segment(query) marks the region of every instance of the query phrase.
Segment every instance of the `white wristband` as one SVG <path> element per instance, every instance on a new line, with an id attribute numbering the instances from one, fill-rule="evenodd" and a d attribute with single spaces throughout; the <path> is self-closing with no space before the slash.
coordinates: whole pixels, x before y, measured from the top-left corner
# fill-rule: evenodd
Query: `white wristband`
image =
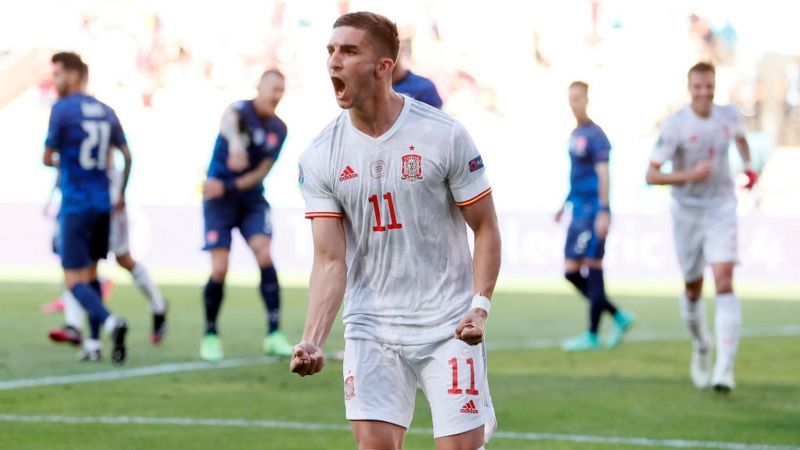
<path id="1" fill-rule="evenodd" d="M 491 301 L 486 297 L 480 294 L 475 294 L 472 300 L 470 309 L 479 308 L 485 310 L 488 316 L 488 314 L 491 308 Z"/>

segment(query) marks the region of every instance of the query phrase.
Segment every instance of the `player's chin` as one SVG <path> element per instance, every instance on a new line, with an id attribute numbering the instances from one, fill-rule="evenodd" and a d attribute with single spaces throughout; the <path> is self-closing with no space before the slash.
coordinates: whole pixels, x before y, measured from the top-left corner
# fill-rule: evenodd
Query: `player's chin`
<path id="1" fill-rule="evenodd" d="M 352 99 L 348 98 L 338 98 L 337 96 L 336 101 L 338 105 L 341 109 L 349 109 L 353 107 L 353 103 Z"/>

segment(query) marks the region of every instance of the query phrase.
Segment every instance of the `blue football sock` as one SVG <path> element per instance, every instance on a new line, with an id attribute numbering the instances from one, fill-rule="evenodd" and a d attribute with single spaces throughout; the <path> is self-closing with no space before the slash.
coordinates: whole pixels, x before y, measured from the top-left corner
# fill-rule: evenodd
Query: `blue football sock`
<path id="1" fill-rule="evenodd" d="M 587 287 L 587 278 L 582 275 L 578 270 L 574 272 L 566 272 L 564 275 L 569 282 L 575 286 L 575 287 L 584 297 L 589 298 Z"/>
<path id="2" fill-rule="evenodd" d="M 279 329 L 280 311 L 280 288 L 276 271 L 273 265 L 268 267 L 261 268 L 261 279 L 259 288 L 267 312 L 268 334 Z"/>
<path id="3" fill-rule="evenodd" d="M 103 304 L 102 298 L 88 283 L 77 283 L 71 290 L 73 295 L 87 313 L 89 319 L 90 331 L 90 337 L 93 339 L 99 339 L 100 328 L 104 322 L 110 315 L 110 314 Z"/>
<path id="4" fill-rule="evenodd" d="M 101 284 L 97 278 L 89 282 L 89 284 L 97 293 L 101 298 L 101 300 L 103 295 L 102 293 L 102 289 Z"/>
<path id="5" fill-rule="evenodd" d="M 587 277 L 587 287 L 591 304 L 590 309 L 590 330 L 596 333 L 599 327 L 600 317 L 604 311 L 608 311 L 612 315 L 616 314 L 617 309 L 607 298 L 604 285 L 603 270 L 590 268 Z"/>
<path id="6" fill-rule="evenodd" d="M 224 283 L 214 281 L 213 279 L 209 279 L 204 290 L 204 300 L 206 324 L 206 334 L 212 333 L 217 335 L 217 319 L 221 305 L 224 293 Z"/>

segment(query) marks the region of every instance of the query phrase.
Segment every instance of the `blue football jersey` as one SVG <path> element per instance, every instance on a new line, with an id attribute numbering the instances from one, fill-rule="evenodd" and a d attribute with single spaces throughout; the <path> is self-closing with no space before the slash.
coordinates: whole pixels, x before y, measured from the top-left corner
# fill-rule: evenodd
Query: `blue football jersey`
<path id="1" fill-rule="evenodd" d="M 403 94 L 437 108 L 441 109 L 443 103 L 433 82 L 426 78 L 409 71 L 405 77 L 393 84 L 394 91 Z"/>
<path id="2" fill-rule="evenodd" d="M 53 104 L 45 146 L 59 151 L 60 189 L 62 193 L 62 214 L 78 213 L 90 210 L 107 211 L 111 210 L 107 170 L 111 154 L 111 148 L 126 144 L 125 134 L 113 109 L 91 96 L 78 93 L 63 98 Z"/>
<path id="3" fill-rule="evenodd" d="M 207 176 L 225 181 L 234 179 L 241 174 L 252 170 L 256 167 L 266 158 L 278 159 L 287 134 L 287 128 L 284 122 L 276 116 L 272 116 L 265 118 L 259 117 L 251 100 L 236 102 L 233 107 L 237 114 L 239 133 L 243 136 L 248 154 L 249 162 L 248 167 L 240 172 L 233 172 L 227 167 L 228 149 L 228 141 L 222 134 L 218 134 Z M 263 184 L 259 184 L 252 189 L 264 192 Z"/>
<path id="4" fill-rule="evenodd" d="M 593 122 L 590 121 L 575 128 L 570 136 L 569 149 L 571 162 L 570 191 L 568 199 L 573 205 L 573 215 L 585 205 L 594 206 L 599 202 L 598 179 L 595 169 L 595 163 L 609 161 L 610 142 L 601 128 Z"/>

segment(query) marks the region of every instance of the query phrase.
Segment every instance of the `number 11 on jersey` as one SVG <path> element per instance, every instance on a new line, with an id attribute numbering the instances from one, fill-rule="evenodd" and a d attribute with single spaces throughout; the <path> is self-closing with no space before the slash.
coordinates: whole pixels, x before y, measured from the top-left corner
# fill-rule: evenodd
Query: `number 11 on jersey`
<path id="1" fill-rule="evenodd" d="M 390 221 L 388 225 L 384 226 L 382 224 L 381 210 L 379 197 L 375 195 L 370 196 L 368 200 L 372 205 L 376 220 L 376 225 L 372 227 L 374 232 L 383 232 L 387 230 L 400 229 L 402 228 L 402 224 L 397 222 L 397 219 L 394 204 L 393 197 L 391 192 L 387 192 L 381 197 L 386 201 L 389 212 L 389 217 Z"/>

